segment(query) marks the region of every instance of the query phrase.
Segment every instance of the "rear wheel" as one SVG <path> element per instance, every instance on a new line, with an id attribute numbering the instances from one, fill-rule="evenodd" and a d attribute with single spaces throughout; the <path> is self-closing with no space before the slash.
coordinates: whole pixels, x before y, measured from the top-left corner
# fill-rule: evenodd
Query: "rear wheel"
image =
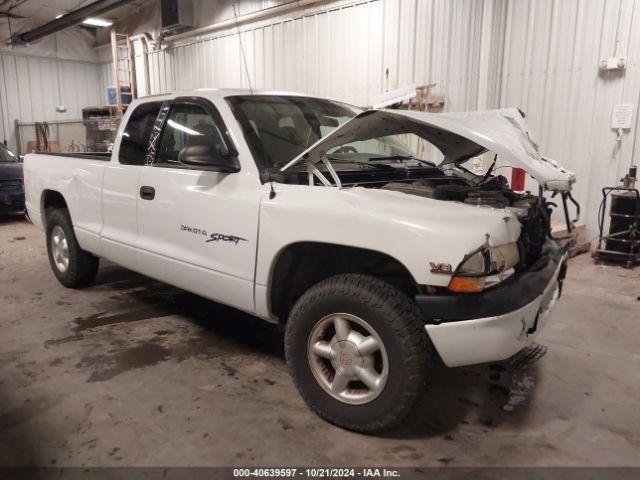
<path id="1" fill-rule="evenodd" d="M 286 329 L 286 355 L 296 385 L 308 405 L 322 417 L 335 424 L 355 431 L 372 432 L 387 429 L 401 422 L 414 408 L 424 393 L 435 350 L 424 331 L 422 317 L 416 306 L 406 295 L 387 283 L 365 275 L 346 274 L 333 277 L 314 286 L 301 297 L 292 310 Z"/>
<path id="2" fill-rule="evenodd" d="M 64 209 L 53 209 L 47 212 L 47 230 L 47 247 L 50 264 L 56 278 L 66 287 L 76 288 L 89 285 L 95 279 L 99 265 L 99 258 L 86 251 L 82 250 L 77 241 L 68 210 Z"/>

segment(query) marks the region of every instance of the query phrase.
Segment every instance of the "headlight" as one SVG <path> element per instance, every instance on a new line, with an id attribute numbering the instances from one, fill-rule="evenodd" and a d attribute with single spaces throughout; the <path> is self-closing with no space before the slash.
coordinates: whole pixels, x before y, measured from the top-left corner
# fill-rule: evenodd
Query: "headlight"
<path id="1" fill-rule="evenodd" d="M 516 242 L 494 247 L 485 245 L 465 256 L 454 272 L 448 287 L 450 291 L 456 292 L 475 293 L 480 292 L 503 281 L 514 273 L 514 268 L 520 261 L 519 252 Z"/>

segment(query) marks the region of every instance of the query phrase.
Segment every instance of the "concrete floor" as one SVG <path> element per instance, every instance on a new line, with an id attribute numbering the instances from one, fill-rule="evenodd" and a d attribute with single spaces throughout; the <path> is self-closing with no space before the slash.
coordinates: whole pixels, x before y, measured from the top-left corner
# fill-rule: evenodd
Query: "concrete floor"
<path id="1" fill-rule="evenodd" d="M 298 395 L 288 375 L 283 356 L 281 329 L 104 262 L 95 285 L 80 292 L 63 288 L 54 278 L 47 260 L 43 233 L 19 218 L 0 217 L 0 465 L 126 465 L 157 466 L 376 465 L 399 466 L 450 465 L 599 465 L 640 466 L 640 351 L 637 344 L 640 335 L 640 267 L 633 271 L 611 266 L 595 266 L 587 254 L 571 261 L 564 296 L 538 342 L 549 347 L 545 359 L 517 372 L 494 365 L 455 369 L 437 368 L 431 388 L 418 414 L 403 427 L 382 437 L 358 435 L 332 426 L 313 415 Z"/>

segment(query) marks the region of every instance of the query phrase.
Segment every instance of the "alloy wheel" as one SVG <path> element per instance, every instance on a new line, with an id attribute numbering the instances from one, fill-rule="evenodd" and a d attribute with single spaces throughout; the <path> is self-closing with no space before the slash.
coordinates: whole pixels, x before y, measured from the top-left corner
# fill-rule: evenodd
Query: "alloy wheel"
<path id="1" fill-rule="evenodd" d="M 337 400 L 349 404 L 364 404 L 372 401 L 382 392 L 388 380 L 389 364 L 387 353 L 382 341 L 371 325 L 361 318 L 354 315 L 343 313 L 335 313 L 322 318 L 314 327 L 309 338 L 308 349 L 309 363 L 314 376 L 324 390 Z"/>
<path id="2" fill-rule="evenodd" d="M 66 236 L 63 230 L 59 225 L 55 225 L 51 232 L 51 250 L 55 265 L 60 272 L 65 272 L 69 265 L 69 250 Z"/>

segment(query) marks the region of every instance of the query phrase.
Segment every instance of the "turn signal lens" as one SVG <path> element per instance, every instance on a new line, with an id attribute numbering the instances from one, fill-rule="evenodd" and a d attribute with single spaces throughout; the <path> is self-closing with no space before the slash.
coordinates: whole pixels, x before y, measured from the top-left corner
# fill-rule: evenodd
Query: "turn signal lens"
<path id="1" fill-rule="evenodd" d="M 485 286 L 485 277 L 453 277 L 448 285 L 448 289 L 453 292 L 462 293 L 477 293 L 482 292 Z"/>

